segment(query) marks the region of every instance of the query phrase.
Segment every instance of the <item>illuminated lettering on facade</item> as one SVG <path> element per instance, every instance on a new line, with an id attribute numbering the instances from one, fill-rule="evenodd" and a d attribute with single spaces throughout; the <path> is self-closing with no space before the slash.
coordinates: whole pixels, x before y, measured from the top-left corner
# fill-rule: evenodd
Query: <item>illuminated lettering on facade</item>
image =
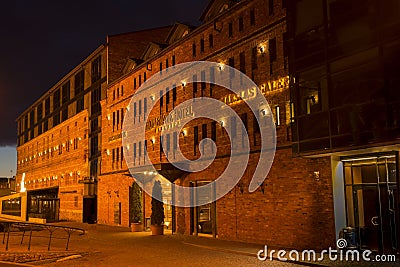
<path id="1" fill-rule="evenodd" d="M 174 128 L 178 126 L 180 126 L 182 120 L 190 117 L 194 117 L 193 109 L 192 105 L 187 107 L 172 111 L 169 115 L 164 114 L 159 116 L 146 122 L 146 131 L 152 130 L 152 129 L 156 128 L 156 132 L 157 132 L 161 131 L 164 126 L 164 130 L 166 130 Z"/>

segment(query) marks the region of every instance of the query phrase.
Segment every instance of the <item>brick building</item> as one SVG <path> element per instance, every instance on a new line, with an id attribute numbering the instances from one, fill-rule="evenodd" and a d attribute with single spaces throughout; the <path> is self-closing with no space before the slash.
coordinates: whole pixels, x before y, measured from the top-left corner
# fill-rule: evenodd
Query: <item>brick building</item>
<path id="1" fill-rule="evenodd" d="M 28 216 L 50 220 L 71 220 L 87 222 L 95 222 L 97 214 L 97 184 L 99 169 L 99 162 L 101 147 L 101 123 L 102 113 L 100 101 L 105 98 L 107 84 L 120 76 L 127 61 L 134 61 L 141 56 L 149 41 L 157 43 L 165 39 L 170 27 L 166 27 L 108 36 L 105 44 L 100 46 L 18 117 L 17 174 L 17 192 L 27 190 L 28 194 Z"/>
<path id="2" fill-rule="evenodd" d="M 204 234 L 224 239 L 263 243 L 273 246 L 300 248 L 325 248 L 335 243 L 335 227 L 330 160 L 326 158 L 312 158 L 294 157 L 292 152 L 291 111 L 288 71 L 288 52 L 284 42 L 287 30 L 286 11 L 280 1 L 255 0 L 251 1 L 211 1 L 202 16 L 203 24 L 187 34 L 176 24 L 161 46 L 149 45 L 144 61 L 110 84 L 107 90 L 107 97 L 101 102 L 103 113 L 102 126 L 102 157 L 101 172 L 98 186 L 99 206 L 104 207 L 98 210 L 98 223 L 127 226 L 131 223 L 129 211 L 130 204 L 129 189 L 135 179 L 139 180 L 152 169 L 143 159 L 146 152 L 156 168 L 158 173 L 153 177 L 163 181 L 165 203 L 177 196 L 168 188 L 172 183 L 189 187 L 197 187 L 215 180 L 223 171 L 229 159 L 229 140 L 220 122 L 203 119 L 196 119 L 186 125 L 184 131 L 161 137 L 157 127 L 148 126 L 145 138 L 127 148 L 122 145 L 123 133 L 121 129 L 128 110 L 133 110 L 135 121 L 157 121 L 182 102 L 204 96 L 224 101 L 240 115 L 249 132 L 251 148 L 250 160 L 246 171 L 237 186 L 218 201 L 195 208 L 181 208 L 165 204 L 166 224 L 173 232 L 191 235 Z M 159 88 L 162 98 L 151 111 L 147 109 L 152 97 L 144 95 L 142 100 L 130 104 L 130 100 L 145 78 L 149 78 L 162 72 L 168 67 L 190 61 L 210 61 L 231 66 L 247 74 L 259 87 L 270 105 L 276 125 L 277 143 L 275 159 L 270 172 L 264 183 L 252 194 L 247 189 L 260 153 L 260 138 L 253 114 L 239 99 L 226 101 L 230 93 L 223 88 L 204 83 L 186 83 L 179 81 L 170 85 L 168 94 L 166 88 Z M 178 141 L 183 154 L 190 160 L 199 158 L 199 141 L 206 137 L 216 140 L 218 151 L 217 157 L 210 167 L 198 173 L 183 174 L 178 171 L 172 175 L 169 163 L 165 158 L 165 153 L 175 153 Z M 143 193 L 143 225 L 148 226 L 151 213 L 150 195 Z M 137 160 L 132 179 L 124 158 L 134 155 Z M 214 69 L 213 74 L 206 72 L 204 76 L 211 77 L 219 71 Z M 210 198 L 211 193 L 196 198 Z M 160 141 L 165 145 L 164 150 L 160 150 Z M 241 135 L 238 131 L 237 138 L 239 144 Z M 153 186 L 149 182 L 146 187 Z"/>

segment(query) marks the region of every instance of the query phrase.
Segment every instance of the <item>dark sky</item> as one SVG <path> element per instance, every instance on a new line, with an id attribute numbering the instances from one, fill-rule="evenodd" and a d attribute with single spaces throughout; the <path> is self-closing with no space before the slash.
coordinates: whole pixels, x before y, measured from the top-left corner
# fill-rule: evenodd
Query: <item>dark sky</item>
<path id="1" fill-rule="evenodd" d="M 27 1 L 17 0 L 2 2 L 0 21 L 0 117 L 1 124 L 0 135 L 0 147 L 9 145 L 14 146 L 16 138 L 16 125 L 15 120 L 22 112 L 101 44 L 105 42 L 106 35 L 132 31 L 172 24 L 177 21 L 199 26 L 198 20 L 209 0 L 180 0 L 166 1 L 160 0 L 144 1 L 132 0 L 94 1 L 90 0 L 72 1 L 54 0 L 50 1 L 36 0 Z"/>

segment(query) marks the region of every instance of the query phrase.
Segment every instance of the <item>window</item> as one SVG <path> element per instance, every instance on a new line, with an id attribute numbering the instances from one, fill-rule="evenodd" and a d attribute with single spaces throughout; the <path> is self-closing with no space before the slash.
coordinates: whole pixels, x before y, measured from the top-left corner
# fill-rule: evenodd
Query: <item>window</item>
<path id="1" fill-rule="evenodd" d="M 70 99 L 70 83 L 69 81 L 63 85 L 61 91 L 62 89 L 62 104 L 63 104 L 67 103 Z"/>
<path id="2" fill-rule="evenodd" d="M 138 105 L 139 120 L 139 122 L 142 114 L 142 100 L 139 100 Z"/>
<path id="3" fill-rule="evenodd" d="M 40 103 L 37 108 L 37 120 L 38 122 L 42 119 L 43 115 L 43 105 L 44 104 Z"/>
<path id="4" fill-rule="evenodd" d="M 60 89 L 58 89 L 58 91 L 57 89 L 53 95 L 53 111 L 60 107 L 60 99 L 61 95 L 60 93 Z"/>
<path id="5" fill-rule="evenodd" d="M 175 66 L 176 62 L 176 59 L 174 54 L 172 57 L 172 66 Z"/>
<path id="6" fill-rule="evenodd" d="M 117 131 L 119 129 L 120 115 L 119 110 L 117 110 L 116 115 L 116 121 Z"/>
<path id="7" fill-rule="evenodd" d="M 48 97 L 45 101 L 45 114 L 46 116 L 50 114 L 50 97 Z"/>
<path id="8" fill-rule="evenodd" d="M 255 11 L 253 7 L 250 11 L 250 25 L 253 26 L 255 25 Z"/>
<path id="9" fill-rule="evenodd" d="M 276 38 L 272 38 L 274 39 L 269 40 L 269 48 L 270 62 L 275 62 L 277 58 L 277 53 Z"/>
<path id="10" fill-rule="evenodd" d="M 201 97 L 205 96 L 204 95 L 204 92 L 206 88 L 206 82 L 204 82 L 206 79 L 206 75 L 205 71 L 201 71 L 201 82 L 202 80 L 201 85 Z"/>
<path id="11" fill-rule="evenodd" d="M 214 67 L 210 67 L 210 97 L 212 97 L 213 93 L 213 89 L 215 86 L 215 71 Z"/>
<path id="12" fill-rule="evenodd" d="M 124 116 L 124 109 L 123 108 L 120 110 L 121 114 L 121 126 L 123 124 Z M 122 126 L 121 127 L 122 129 Z"/>
<path id="13" fill-rule="evenodd" d="M 212 48 L 213 48 L 214 44 L 213 34 L 209 34 L 209 47 Z"/>
<path id="14" fill-rule="evenodd" d="M 161 89 L 159 93 L 160 99 L 160 115 L 162 113 L 163 103 L 163 92 Z"/>
<path id="15" fill-rule="evenodd" d="M 239 25 L 239 30 L 241 33 L 244 29 L 244 24 L 243 17 L 239 17 L 239 21 L 238 19 Z"/>
<path id="16" fill-rule="evenodd" d="M 147 78 L 146 72 L 144 72 L 143 77 L 144 82 L 146 82 Z"/>
<path id="17" fill-rule="evenodd" d="M 120 94 L 120 90 L 118 86 L 117 91 L 117 98 L 119 98 Z"/>
<path id="18" fill-rule="evenodd" d="M 124 86 L 122 84 L 121 89 L 121 96 L 125 95 L 124 94 Z"/>
<path id="19" fill-rule="evenodd" d="M 274 1 L 273 0 L 269 0 L 269 15 L 273 15 L 274 13 Z"/>
<path id="20" fill-rule="evenodd" d="M 137 81 L 135 77 L 133 83 L 134 89 L 136 89 L 137 85 Z"/>
<path id="21" fill-rule="evenodd" d="M 177 99 L 177 92 L 176 85 L 174 85 L 173 90 L 172 96 L 173 100 L 173 106 L 175 106 L 175 103 Z"/>
<path id="22" fill-rule="evenodd" d="M 193 57 L 196 57 L 196 44 L 192 44 L 192 53 Z"/>
<path id="23" fill-rule="evenodd" d="M 253 47 L 252 49 L 251 56 L 251 62 L 252 70 L 258 69 L 256 68 L 258 67 L 257 60 L 257 56 L 258 54 L 257 47 Z"/>
<path id="24" fill-rule="evenodd" d="M 236 117 L 231 117 L 231 134 L 232 138 L 235 138 L 237 136 L 236 123 Z"/>
<path id="25" fill-rule="evenodd" d="M 204 52 L 204 39 L 201 39 L 200 42 L 200 52 Z"/>
<path id="26" fill-rule="evenodd" d="M 277 106 L 275 106 L 275 122 L 277 126 L 280 126 L 281 125 L 280 114 L 280 108 L 277 104 Z"/>
<path id="27" fill-rule="evenodd" d="M 142 82 L 141 79 L 141 75 L 139 75 L 138 79 L 139 87 L 140 87 Z"/>
<path id="28" fill-rule="evenodd" d="M 195 98 L 197 93 L 197 75 L 193 75 L 193 98 Z"/>
<path id="29" fill-rule="evenodd" d="M 143 103 L 143 107 L 144 119 L 146 119 L 147 111 L 147 98 L 144 98 Z"/>
<path id="30" fill-rule="evenodd" d="M 198 128 L 198 126 L 195 126 L 194 129 L 194 155 L 196 155 L 197 147 L 199 143 Z"/>
<path id="31" fill-rule="evenodd" d="M 166 59 L 166 64 L 165 62 L 166 69 L 169 68 L 169 61 L 170 60 Z"/>
<path id="32" fill-rule="evenodd" d="M 162 73 L 163 65 L 162 61 L 161 63 L 160 61 L 159 67 L 160 75 Z"/>
<path id="33" fill-rule="evenodd" d="M 58 111 L 53 117 L 53 127 L 59 125 L 60 123 L 60 114 Z"/>
<path id="34" fill-rule="evenodd" d="M 137 105 L 135 101 L 134 103 L 134 123 L 135 123 L 137 115 Z"/>
<path id="35" fill-rule="evenodd" d="M 116 115 L 114 111 L 113 113 L 113 131 L 114 133 L 116 122 Z"/>
<path id="36" fill-rule="evenodd" d="M 168 112 L 168 106 L 170 102 L 170 95 L 169 88 L 166 88 L 165 103 L 166 101 L 166 112 Z"/>
<path id="37" fill-rule="evenodd" d="M 116 160 L 118 163 L 119 159 L 119 148 L 116 148 Z"/>
<path id="38" fill-rule="evenodd" d="M 246 72 L 245 56 L 245 52 L 241 52 L 239 55 L 240 71 L 245 74 Z"/>
<path id="39" fill-rule="evenodd" d="M 64 121 L 68 119 L 68 107 L 64 108 L 63 107 L 62 114 L 62 121 Z"/>
<path id="40" fill-rule="evenodd" d="M 228 33 L 229 37 L 233 37 L 233 25 L 234 24 L 230 23 L 228 25 Z"/>
<path id="41" fill-rule="evenodd" d="M 207 137 L 207 124 L 202 124 L 202 139 L 208 138 Z"/>
<path id="42" fill-rule="evenodd" d="M 76 103 L 76 111 L 77 113 L 82 111 L 83 109 L 84 111 L 84 97 L 83 95 L 79 97 Z"/>
<path id="43" fill-rule="evenodd" d="M 101 76 L 101 56 L 100 56 L 93 60 L 92 65 L 92 78 L 91 76 L 92 83 L 96 82 L 96 81 L 100 80 Z"/>
<path id="44" fill-rule="evenodd" d="M 113 100 L 115 100 L 115 90 L 113 90 Z"/>
<path id="45" fill-rule="evenodd" d="M 114 164 L 115 160 L 115 149 L 112 149 L 112 161 Z"/>
<path id="46" fill-rule="evenodd" d="M 240 118 L 244 126 L 244 128 L 242 128 L 242 147 L 244 147 L 245 141 L 244 139 L 247 138 L 248 134 L 249 134 L 248 131 L 248 126 L 247 113 L 244 113 L 240 115 Z M 247 134 L 246 136 L 245 132 L 246 130 Z"/>
<path id="47" fill-rule="evenodd" d="M 214 120 L 211 124 L 211 138 L 215 143 L 216 141 L 217 136 L 216 133 L 216 126 L 217 122 L 215 121 Z"/>
<path id="48" fill-rule="evenodd" d="M 84 90 L 84 72 L 83 70 L 81 71 L 75 75 L 75 96 L 83 92 Z"/>

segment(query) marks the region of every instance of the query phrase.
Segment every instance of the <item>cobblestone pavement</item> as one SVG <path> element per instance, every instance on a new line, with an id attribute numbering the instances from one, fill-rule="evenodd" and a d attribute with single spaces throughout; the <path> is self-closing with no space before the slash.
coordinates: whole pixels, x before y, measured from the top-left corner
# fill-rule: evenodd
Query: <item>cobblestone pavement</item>
<path id="1" fill-rule="evenodd" d="M 65 252 L 64 240 L 53 240 L 51 252 L 43 252 L 47 247 L 48 238 L 35 239 L 32 248 L 32 252 L 28 253 L 23 245 L 19 246 L 15 240 L 11 240 L 9 253 L 0 252 L 0 260 L 12 260 L 13 257 L 21 262 L 45 266 L 64 266 L 68 267 L 77 266 L 81 267 L 86 266 L 174 266 L 275 266 L 281 267 L 294 266 L 394 266 L 395 263 L 380 265 L 376 264 L 332 262 L 326 260 L 320 263 L 288 262 L 283 262 L 276 260 L 259 261 L 256 256 L 258 251 L 264 246 L 200 237 L 173 235 L 167 232 L 164 236 L 153 236 L 148 232 L 133 233 L 127 228 L 98 225 L 91 225 L 76 223 L 58 223 L 67 226 L 82 228 L 86 229 L 86 234 L 82 236 L 72 236 L 70 244 L 70 250 Z M 4 247 L 0 247 L 0 251 L 4 251 Z"/>

